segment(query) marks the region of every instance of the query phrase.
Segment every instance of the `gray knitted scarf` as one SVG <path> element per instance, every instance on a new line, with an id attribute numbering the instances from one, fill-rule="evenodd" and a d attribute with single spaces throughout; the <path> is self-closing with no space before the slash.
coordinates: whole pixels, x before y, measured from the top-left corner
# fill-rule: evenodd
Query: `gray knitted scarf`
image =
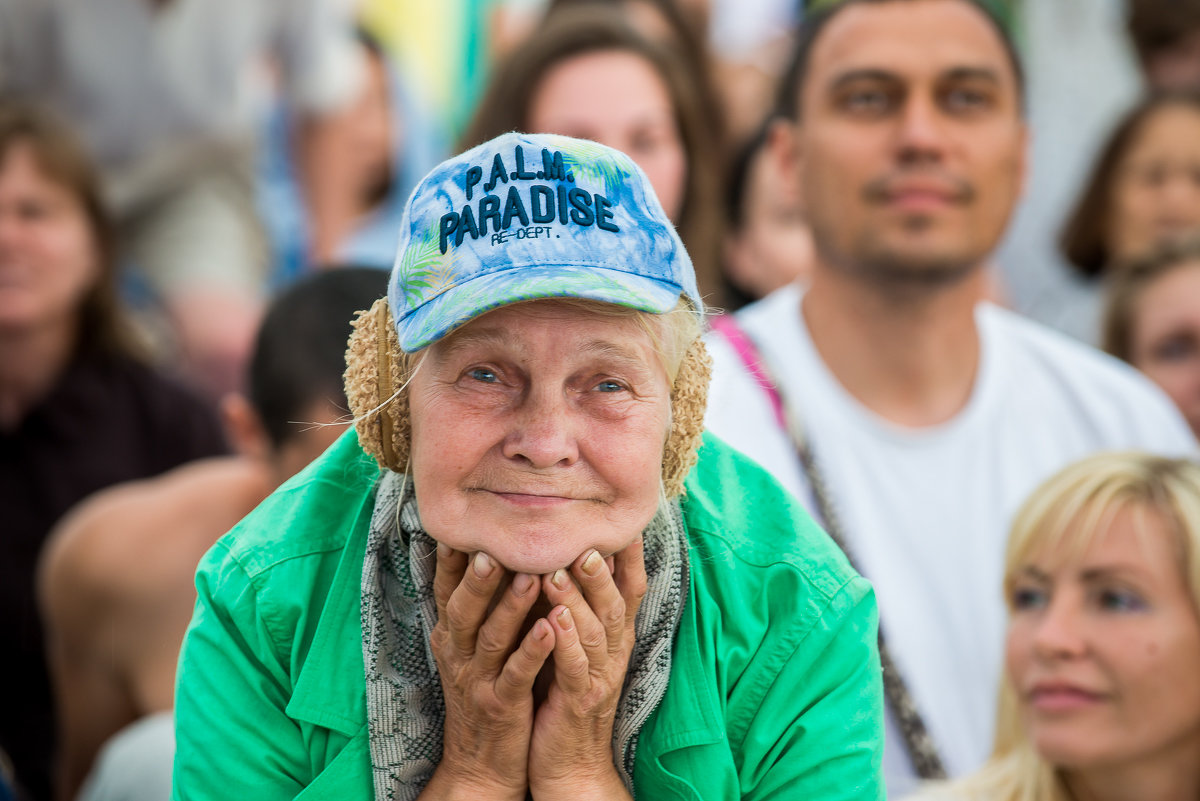
<path id="1" fill-rule="evenodd" d="M 429 640 L 437 615 L 433 586 L 437 545 L 422 529 L 410 483 L 402 475 L 389 471 L 379 483 L 364 561 L 361 606 L 369 740 L 376 800 L 409 801 L 421 793 L 441 758 L 445 708 L 442 690 Z M 639 731 L 661 700 L 670 676 L 672 645 L 688 587 L 687 539 L 678 502 L 672 502 L 655 516 L 644 533 L 645 566 L 649 585 L 635 623 L 635 644 L 615 718 L 613 737 L 614 762 L 632 796 L 632 775 Z"/>

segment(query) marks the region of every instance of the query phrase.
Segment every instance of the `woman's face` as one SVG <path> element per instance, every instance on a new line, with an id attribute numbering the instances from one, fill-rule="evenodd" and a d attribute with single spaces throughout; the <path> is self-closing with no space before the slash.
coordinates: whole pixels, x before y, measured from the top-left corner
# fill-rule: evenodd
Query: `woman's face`
<path id="1" fill-rule="evenodd" d="M 550 300 L 506 306 L 480 317 L 432 346 L 411 381 L 412 471 L 422 525 L 433 538 L 463 552 L 485 551 L 510 570 L 542 575 L 566 566 L 591 547 L 606 555 L 622 550 L 641 533 L 658 508 L 662 457 L 670 419 L 669 383 L 651 338 L 634 320 L 586 312 Z"/>
<path id="2" fill-rule="evenodd" d="M 552 133 L 592 140 L 625 152 L 644 170 L 669 218 L 677 224 L 682 211 L 687 175 L 687 159 L 668 88 L 653 66 L 639 55 L 623 51 L 601 51 L 577 56 L 555 64 L 535 88 L 529 108 L 528 129 L 532 132 Z"/>
<path id="3" fill-rule="evenodd" d="M 364 83 L 350 111 L 348 128 L 346 162 L 350 169 L 350 177 L 358 190 L 357 199 L 364 205 L 364 212 L 381 201 L 380 188 L 386 187 L 391 178 L 396 119 L 393 114 L 387 67 L 383 59 L 363 46 L 366 66 Z"/>
<path id="4" fill-rule="evenodd" d="M 1182 412 L 1194 432 L 1200 438 L 1200 260 L 1173 268 L 1144 288 L 1132 311 L 1130 354 L 1132 363 L 1162 388 Z"/>
<path id="5" fill-rule="evenodd" d="M 1180 105 L 1168 105 L 1152 113 L 1134 139 L 1117 170 L 1113 183 L 1109 250 L 1115 259 L 1126 259 L 1140 255 L 1162 242 L 1200 228 L 1200 110 Z"/>
<path id="6" fill-rule="evenodd" d="M 0 332 L 23 332 L 46 326 L 67 325 L 77 312 L 83 297 L 98 278 L 99 267 L 94 240 L 87 216 L 79 201 L 64 187 L 48 179 L 42 172 L 29 145 L 18 142 L 0 157 Z"/>
<path id="7" fill-rule="evenodd" d="M 784 185 L 783 172 L 778 169 L 769 150 L 765 146 L 754 156 L 750 165 L 743 203 L 744 222 L 741 229 L 727 233 L 724 253 L 727 272 L 732 283 L 751 297 L 762 297 L 797 279 L 808 280 L 814 256 L 811 233 L 796 201 L 790 197 Z"/>
<path id="8" fill-rule="evenodd" d="M 1128 505 L 1111 518 L 1111 524 L 1080 557 L 1072 559 L 1053 549 L 1021 566 L 1013 579 L 1006 653 L 1008 677 L 1017 692 L 1031 740 L 1038 752 L 1052 763 L 1080 773 L 1096 767 L 1136 766 L 1164 758 L 1200 764 L 1200 621 L 1166 520 L 1146 507 Z"/>

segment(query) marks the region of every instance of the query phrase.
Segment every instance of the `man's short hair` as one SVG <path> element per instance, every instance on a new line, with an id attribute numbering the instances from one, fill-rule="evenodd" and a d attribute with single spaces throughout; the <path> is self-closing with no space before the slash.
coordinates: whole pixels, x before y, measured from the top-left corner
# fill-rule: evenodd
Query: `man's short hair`
<path id="1" fill-rule="evenodd" d="M 304 416 L 313 404 L 323 399 L 340 408 L 347 408 L 343 387 L 347 344 L 351 331 L 351 320 L 358 311 L 370 308 L 374 301 L 386 293 L 389 274 L 384 270 L 361 267 L 329 268 L 301 280 L 284 290 L 272 303 L 258 332 L 249 370 L 248 395 L 273 446 L 278 448 L 302 430 Z"/>
<path id="2" fill-rule="evenodd" d="M 820 6 L 808 15 L 800 25 L 790 61 L 779 86 L 774 116 L 797 121 L 800 117 L 800 93 L 807 80 L 812 53 L 825 27 L 837 16 L 849 7 L 861 5 L 874 5 L 897 2 L 910 2 L 914 0 L 839 0 Z M 1012 36 L 1006 26 L 988 4 L 980 0 L 958 0 L 976 9 L 987 21 L 999 37 L 1014 73 L 1019 98 L 1023 108 L 1025 91 L 1025 76 L 1023 67 Z"/>
<path id="3" fill-rule="evenodd" d="M 1191 34 L 1200 29 L 1200 3 L 1195 0 L 1129 0 L 1128 28 L 1130 36 L 1140 59 L 1145 63 L 1156 53 L 1173 48 Z"/>

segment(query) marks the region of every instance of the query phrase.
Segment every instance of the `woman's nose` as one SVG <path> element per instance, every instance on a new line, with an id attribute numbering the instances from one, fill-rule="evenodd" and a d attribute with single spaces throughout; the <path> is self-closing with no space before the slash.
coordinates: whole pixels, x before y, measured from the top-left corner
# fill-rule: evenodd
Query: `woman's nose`
<path id="1" fill-rule="evenodd" d="M 20 233 L 20 225 L 14 214 L 8 213 L 3 209 L 0 209 L 0 248 L 7 249 L 15 245 Z"/>
<path id="2" fill-rule="evenodd" d="M 1083 627 L 1084 620 L 1083 611 L 1077 599 L 1060 596 L 1051 600 L 1037 623 L 1033 642 L 1035 651 L 1043 658 L 1070 658 L 1080 656 L 1086 651 L 1086 639 Z"/>
<path id="3" fill-rule="evenodd" d="M 530 391 L 514 412 L 511 427 L 504 440 L 503 452 L 506 457 L 522 461 L 537 470 L 573 464 L 579 457 L 578 441 L 574 433 L 574 417 L 568 401 L 561 389 L 545 388 Z"/>
<path id="4" fill-rule="evenodd" d="M 1172 211 L 1195 222 L 1200 215 L 1200 187 L 1195 180 L 1191 170 L 1183 171 L 1176 170 L 1170 174 L 1163 188 L 1163 198 Z"/>

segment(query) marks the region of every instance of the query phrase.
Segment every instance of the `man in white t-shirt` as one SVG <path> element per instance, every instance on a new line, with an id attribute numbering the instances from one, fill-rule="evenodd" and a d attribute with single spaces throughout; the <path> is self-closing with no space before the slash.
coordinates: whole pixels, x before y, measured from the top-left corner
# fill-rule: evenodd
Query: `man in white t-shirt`
<path id="1" fill-rule="evenodd" d="M 891 654 L 949 774 L 958 776 L 979 766 L 990 750 L 1005 618 L 1001 584 L 1004 541 L 1014 509 L 1039 482 L 1069 462 L 1099 449 L 1141 448 L 1169 452 L 1191 451 L 1196 445 L 1183 421 L 1164 396 L 1127 367 L 1003 309 L 979 302 L 986 281 L 981 266 L 999 240 L 1024 181 L 1027 139 L 1019 64 L 1001 28 L 972 0 L 848 0 L 806 22 L 771 146 L 783 170 L 794 179 L 816 242 L 815 270 L 808 289 L 786 288 L 737 314 L 736 323 L 753 344 L 739 349 L 719 333 L 709 339 L 715 366 L 708 421 L 710 429 L 764 464 L 820 516 L 808 476 L 765 391 L 745 361 L 757 359 L 777 383 L 788 413 L 801 423 L 851 554 L 876 588 Z M 913 786 L 915 771 L 891 709 L 884 769 L 892 797 Z"/>

